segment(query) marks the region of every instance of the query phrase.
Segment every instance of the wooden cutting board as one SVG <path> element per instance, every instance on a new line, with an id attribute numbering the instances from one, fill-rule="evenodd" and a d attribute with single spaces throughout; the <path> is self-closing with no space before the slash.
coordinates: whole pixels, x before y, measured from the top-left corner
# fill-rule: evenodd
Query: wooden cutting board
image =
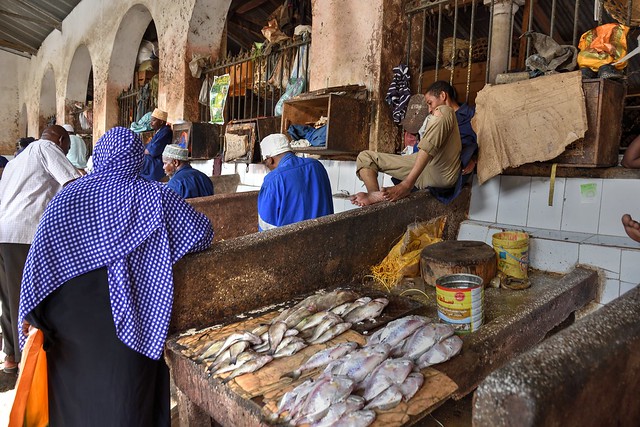
<path id="1" fill-rule="evenodd" d="M 317 378 L 322 371 L 320 369 L 304 373 L 295 381 L 282 375 L 296 369 L 318 351 L 343 342 L 351 341 L 363 344 L 367 341 L 363 335 L 353 330 L 350 330 L 326 343 L 306 347 L 295 355 L 272 361 L 256 372 L 237 377 L 226 385 L 236 396 L 236 400 L 250 400 L 261 407 L 265 420 L 275 411 L 280 397 L 310 377 Z M 421 370 L 426 380 L 418 393 L 407 403 L 403 402 L 391 410 L 377 412 L 377 417 L 374 426 L 394 426 L 411 425 L 446 401 L 457 390 L 457 385 L 443 373 L 433 368 Z M 278 312 L 273 312 L 221 327 L 213 327 L 180 337 L 176 341 L 185 357 L 195 358 L 201 349 L 214 340 L 224 339 L 232 333 L 252 329 L 262 323 L 267 323 L 276 316 Z M 203 375 L 208 376 L 206 364 L 201 364 Z M 228 374 L 219 377 L 220 381 Z"/>

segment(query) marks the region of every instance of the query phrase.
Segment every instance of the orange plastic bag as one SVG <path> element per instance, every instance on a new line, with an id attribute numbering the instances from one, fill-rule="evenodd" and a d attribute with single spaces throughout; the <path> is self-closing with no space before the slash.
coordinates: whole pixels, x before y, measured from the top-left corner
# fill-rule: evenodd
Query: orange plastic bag
<path id="1" fill-rule="evenodd" d="M 8 427 L 43 427 L 49 425 L 48 398 L 48 386 L 46 353 L 43 349 L 44 336 L 40 330 L 32 328 L 30 332 L 22 354 L 22 361 L 16 387 L 15 399 L 11 410 Z"/>
<path id="2" fill-rule="evenodd" d="M 584 33 L 581 37 L 578 47 L 580 51 L 578 55 L 577 60 L 579 67 L 589 68 L 596 72 L 603 65 L 614 63 L 627 54 L 627 42 L 626 38 L 630 28 L 621 24 L 614 24 L 612 23 L 599 26 Z M 615 66 L 616 69 L 621 70 L 628 66 L 626 61 Z"/>

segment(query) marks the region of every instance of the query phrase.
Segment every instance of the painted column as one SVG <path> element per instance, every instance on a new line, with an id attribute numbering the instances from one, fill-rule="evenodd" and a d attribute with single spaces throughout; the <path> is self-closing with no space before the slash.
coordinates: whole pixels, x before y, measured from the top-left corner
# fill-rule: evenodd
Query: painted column
<path id="1" fill-rule="evenodd" d="M 506 72 L 507 71 L 511 53 L 509 49 L 510 41 L 512 34 L 511 26 L 512 18 L 518 10 L 518 8 L 524 4 L 524 0 L 495 0 L 493 8 L 493 26 L 491 38 L 490 66 L 489 75 L 489 83 L 494 83 L 497 74 Z M 491 6 L 491 0 L 484 0 L 484 5 Z"/>

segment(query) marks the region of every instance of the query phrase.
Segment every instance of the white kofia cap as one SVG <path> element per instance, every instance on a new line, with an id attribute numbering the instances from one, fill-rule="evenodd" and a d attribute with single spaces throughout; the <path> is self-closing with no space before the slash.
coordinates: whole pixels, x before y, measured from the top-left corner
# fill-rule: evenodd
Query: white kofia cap
<path id="1" fill-rule="evenodd" d="M 74 129 L 72 125 L 68 124 L 63 124 L 62 127 L 68 132 L 74 132 Z"/>
<path id="2" fill-rule="evenodd" d="M 287 152 L 292 151 L 288 138 L 283 134 L 271 134 L 266 137 L 262 140 L 260 144 L 262 159 L 264 160 L 269 157 L 271 157 Z"/>

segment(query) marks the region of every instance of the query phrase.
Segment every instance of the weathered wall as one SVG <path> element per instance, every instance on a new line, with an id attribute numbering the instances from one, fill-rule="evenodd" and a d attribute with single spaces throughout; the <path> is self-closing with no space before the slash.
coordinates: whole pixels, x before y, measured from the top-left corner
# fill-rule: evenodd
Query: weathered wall
<path id="1" fill-rule="evenodd" d="M 370 138 L 370 148 L 393 153 L 401 137 L 391 119 L 391 111 L 384 101 L 385 94 L 392 79 L 392 68 L 403 60 L 404 44 L 403 1 L 383 0 L 354 0 L 347 2 L 336 0 L 313 1 L 313 39 L 310 56 L 311 85 L 309 90 L 315 90 L 326 87 L 354 84 L 365 85 L 371 93 L 372 107 Z"/>
<path id="2" fill-rule="evenodd" d="M 24 136 L 25 128 L 20 126 L 21 120 L 20 114 L 22 106 L 20 103 L 19 92 L 19 77 L 28 64 L 28 59 L 2 51 L 0 51 L 0 122 L 4 131 L 0 135 L 0 154 L 13 154 L 15 150 L 15 145 L 18 138 Z"/>
<path id="3" fill-rule="evenodd" d="M 187 199 L 186 200 L 193 208 L 207 216 L 213 225 L 215 233 L 214 238 L 214 242 L 218 242 L 258 232 L 257 219 L 257 191 L 247 192 L 225 194 L 217 194 L 212 196 Z"/>
<path id="4" fill-rule="evenodd" d="M 53 71 L 55 90 L 55 110 L 59 124 L 65 121 L 66 96 L 77 97 L 76 81 L 72 80 L 69 88 L 70 69 L 80 46 L 81 55 L 86 59 L 85 46 L 94 71 L 94 141 L 117 122 L 117 95 L 131 83 L 139 42 L 149 22 L 153 19 L 159 36 L 160 64 L 160 86 L 159 105 L 168 111 L 170 121 L 185 118 L 186 111 L 193 116 L 193 107 L 185 107 L 185 99 L 195 98 L 199 87 L 190 75 L 188 64 L 192 53 L 204 53 L 217 55 L 223 33 L 224 23 L 230 0 L 82 0 L 62 23 L 62 32 L 55 30 L 47 38 L 36 55 L 21 69 L 25 78 L 18 85 L 20 97 L 26 103 L 29 119 L 29 133 L 35 135 L 39 129 L 41 113 L 40 104 L 43 77 L 48 69 Z M 17 115 L 20 109 L 16 102 L 11 114 Z M 16 98 L 3 90 L 1 98 Z M 4 60 L 0 58 L 4 70 Z"/>

